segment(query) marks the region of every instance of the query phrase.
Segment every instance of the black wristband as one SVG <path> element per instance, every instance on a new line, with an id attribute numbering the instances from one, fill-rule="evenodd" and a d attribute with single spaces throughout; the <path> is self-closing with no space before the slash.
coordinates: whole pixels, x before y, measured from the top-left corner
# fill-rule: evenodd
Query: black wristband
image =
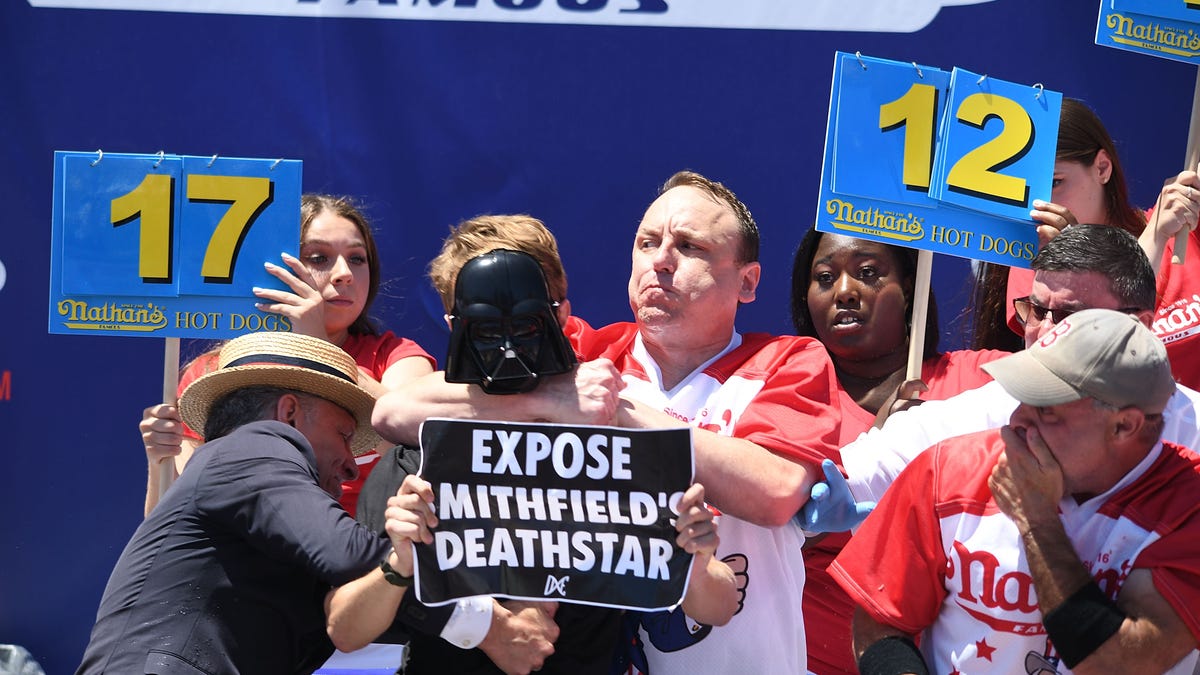
<path id="1" fill-rule="evenodd" d="M 1120 629 L 1126 615 L 1118 606 L 1107 597 L 1095 582 L 1089 582 L 1044 616 L 1043 621 L 1048 636 L 1065 665 L 1072 669 L 1085 659 Z"/>
<path id="2" fill-rule="evenodd" d="M 858 660 L 859 675 L 896 675 L 902 673 L 913 673 L 917 675 L 929 675 L 929 670 L 914 642 L 910 638 L 899 636 L 889 636 L 875 642 L 866 649 Z"/>
<path id="3" fill-rule="evenodd" d="M 386 581 L 395 586 L 406 587 L 410 586 L 413 576 L 404 576 L 392 568 L 388 563 L 387 556 L 381 562 L 379 566 Z"/>

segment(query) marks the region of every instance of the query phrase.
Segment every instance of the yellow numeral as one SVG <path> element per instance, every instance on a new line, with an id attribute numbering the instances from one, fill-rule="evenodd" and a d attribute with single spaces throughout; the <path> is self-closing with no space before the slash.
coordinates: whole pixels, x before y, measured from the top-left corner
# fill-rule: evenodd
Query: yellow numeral
<path id="1" fill-rule="evenodd" d="M 147 174 L 135 189 L 111 201 L 110 220 L 115 228 L 140 218 L 139 275 L 147 283 L 166 283 L 170 281 L 172 264 L 171 256 L 172 250 L 171 242 L 173 229 L 173 179 L 170 175 L 156 174 Z"/>
<path id="2" fill-rule="evenodd" d="M 914 83 L 902 97 L 880 107 L 879 127 L 884 133 L 905 126 L 905 132 L 902 182 L 910 189 L 927 191 L 929 189 L 934 149 L 934 139 L 938 92 L 936 87 L 926 84 Z"/>
<path id="3" fill-rule="evenodd" d="M 273 184 L 268 178 L 236 176 L 214 176 L 201 174 L 188 176 L 187 197 L 189 201 L 231 203 L 229 208 L 219 222 L 210 239 L 201 267 L 201 273 L 207 282 L 218 283 L 227 283 L 231 282 L 238 251 L 249 228 L 261 213 L 273 201 Z"/>
<path id="4" fill-rule="evenodd" d="M 957 120 L 981 129 L 992 119 L 999 119 L 1002 125 L 1001 132 L 998 136 L 961 157 L 947 173 L 947 187 L 954 191 L 973 195 L 984 199 L 1016 205 L 1025 205 L 1028 200 L 1029 184 L 1022 178 L 996 173 L 1022 158 L 1032 148 L 1034 132 L 1032 121 L 1027 111 L 1012 99 L 979 93 L 964 98 L 957 112 Z"/>

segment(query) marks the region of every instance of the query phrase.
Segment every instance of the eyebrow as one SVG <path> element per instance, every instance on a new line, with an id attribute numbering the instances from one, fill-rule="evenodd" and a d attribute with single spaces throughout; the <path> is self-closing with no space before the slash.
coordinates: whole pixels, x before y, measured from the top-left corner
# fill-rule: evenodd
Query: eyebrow
<path id="1" fill-rule="evenodd" d="M 325 239 L 307 239 L 301 242 L 301 246 L 312 246 L 316 245 L 333 246 L 333 242 Z M 356 239 L 349 243 L 349 247 L 366 248 L 366 245 L 364 241 L 360 239 Z"/>

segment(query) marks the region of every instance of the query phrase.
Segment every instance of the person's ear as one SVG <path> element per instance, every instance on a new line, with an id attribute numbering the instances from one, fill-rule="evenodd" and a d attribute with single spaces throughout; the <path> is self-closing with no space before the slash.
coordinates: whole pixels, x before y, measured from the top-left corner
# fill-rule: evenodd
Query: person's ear
<path id="1" fill-rule="evenodd" d="M 752 302 L 756 299 L 756 290 L 760 280 L 761 270 L 761 265 L 757 262 L 751 262 L 745 264 L 740 271 L 741 278 L 741 282 L 738 299 L 740 304 L 746 304 Z"/>
<path id="2" fill-rule="evenodd" d="M 1092 166 L 1097 173 L 1097 180 L 1103 185 L 1108 183 L 1112 175 L 1112 161 L 1108 154 L 1104 149 L 1098 150 Z"/>
<path id="3" fill-rule="evenodd" d="M 565 326 L 571 314 L 571 307 L 569 299 L 563 298 L 558 304 L 555 310 L 557 320 L 561 326 Z"/>
<path id="4" fill-rule="evenodd" d="M 296 426 L 296 420 L 300 412 L 300 403 L 297 396 L 290 393 L 286 393 L 277 400 L 274 411 L 274 419 L 294 427 Z"/>
<path id="5" fill-rule="evenodd" d="M 1113 419 L 1113 432 L 1115 440 L 1122 441 L 1137 439 L 1146 422 L 1146 416 L 1141 410 L 1133 406 L 1129 406 L 1118 411 Z"/>

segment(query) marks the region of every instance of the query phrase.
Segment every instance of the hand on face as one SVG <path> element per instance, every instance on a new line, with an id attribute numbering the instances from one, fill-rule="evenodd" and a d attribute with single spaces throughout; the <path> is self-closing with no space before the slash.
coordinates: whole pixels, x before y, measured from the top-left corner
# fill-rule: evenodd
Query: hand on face
<path id="1" fill-rule="evenodd" d="M 1048 519 L 1058 519 L 1058 505 L 1065 493 L 1062 468 L 1035 426 L 1024 427 L 1010 425 L 1000 429 L 1006 448 L 993 468 L 988 483 L 998 507 L 1015 522 L 1023 532 Z"/>
<path id="2" fill-rule="evenodd" d="M 325 318 L 325 300 L 316 288 L 317 284 L 311 272 L 297 259 L 285 253 L 280 255 L 291 271 L 270 263 L 263 264 L 267 272 L 284 282 L 293 292 L 262 288 L 253 288 L 255 295 L 272 303 L 261 302 L 255 305 L 258 309 L 287 317 L 291 321 L 293 332 L 329 341 Z"/>

